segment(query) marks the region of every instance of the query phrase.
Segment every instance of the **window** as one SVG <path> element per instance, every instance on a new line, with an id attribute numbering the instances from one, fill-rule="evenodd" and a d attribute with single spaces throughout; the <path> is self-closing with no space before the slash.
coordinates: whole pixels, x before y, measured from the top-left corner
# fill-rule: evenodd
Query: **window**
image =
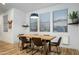
<path id="1" fill-rule="evenodd" d="M 68 10 L 66 9 L 62 10 L 54 11 L 53 14 L 53 31 L 56 32 L 67 32 L 67 22 L 68 18 L 67 20 Z"/>
<path id="2" fill-rule="evenodd" d="M 33 32 L 37 32 L 38 28 L 38 24 L 37 23 L 38 19 L 30 19 L 30 31 Z"/>
<path id="3" fill-rule="evenodd" d="M 40 21 L 40 31 L 43 32 L 49 32 L 50 30 L 50 13 L 44 13 L 39 15 Z"/>
<path id="4" fill-rule="evenodd" d="M 3 30 L 4 32 L 8 32 L 8 15 L 4 15 L 3 18 Z"/>

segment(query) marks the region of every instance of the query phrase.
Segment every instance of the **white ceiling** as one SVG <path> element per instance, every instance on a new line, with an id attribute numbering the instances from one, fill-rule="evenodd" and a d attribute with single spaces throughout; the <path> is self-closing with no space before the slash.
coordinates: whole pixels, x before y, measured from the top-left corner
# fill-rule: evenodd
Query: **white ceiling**
<path id="1" fill-rule="evenodd" d="M 16 8 L 21 10 L 27 13 L 28 12 L 32 11 L 43 8 L 56 5 L 56 3 L 7 3 L 4 5 L 3 6 L 0 2 L 0 13 L 4 12 L 12 8 Z"/>

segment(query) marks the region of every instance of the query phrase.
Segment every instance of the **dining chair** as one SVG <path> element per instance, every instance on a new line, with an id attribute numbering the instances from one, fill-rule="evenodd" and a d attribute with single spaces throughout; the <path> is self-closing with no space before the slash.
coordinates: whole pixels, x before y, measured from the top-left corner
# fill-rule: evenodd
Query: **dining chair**
<path id="1" fill-rule="evenodd" d="M 21 42 L 21 49 L 19 50 L 27 49 L 25 48 L 29 47 L 31 42 L 30 43 L 30 39 L 29 41 L 26 37 L 19 37 L 19 39 Z M 30 44 L 25 46 L 24 47 L 25 44 Z"/>
<path id="2" fill-rule="evenodd" d="M 61 42 L 62 37 L 59 37 L 57 42 L 51 42 L 51 46 L 55 46 L 56 47 L 56 51 L 55 52 L 58 54 L 61 52 L 59 51 L 58 50 L 59 46 Z M 54 51 L 53 51 L 53 52 L 54 52 Z"/>
<path id="3" fill-rule="evenodd" d="M 42 38 L 38 38 L 34 37 L 32 39 L 33 45 L 34 43 L 33 48 L 32 55 L 39 51 L 41 52 L 41 55 L 44 49 L 44 44 L 41 39 Z M 35 49 L 36 51 L 33 53 L 33 52 Z M 36 49 L 35 47 L 36 45 Z"/>

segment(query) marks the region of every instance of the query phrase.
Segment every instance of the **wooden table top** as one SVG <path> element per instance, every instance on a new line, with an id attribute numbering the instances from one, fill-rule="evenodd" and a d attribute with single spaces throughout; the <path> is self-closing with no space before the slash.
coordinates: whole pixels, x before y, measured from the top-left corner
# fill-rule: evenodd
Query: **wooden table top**
<path id="1" fill-rule="evenodd" d="M 22 35 L 18 35 L 17 37 L 23 37 L 30 38 L 34 37 L 41 38 L 43 40 L 51 40 L 55 38 L 55 36 L 46 35 L 42 35 L 32 34 L 26 34 Z"/>

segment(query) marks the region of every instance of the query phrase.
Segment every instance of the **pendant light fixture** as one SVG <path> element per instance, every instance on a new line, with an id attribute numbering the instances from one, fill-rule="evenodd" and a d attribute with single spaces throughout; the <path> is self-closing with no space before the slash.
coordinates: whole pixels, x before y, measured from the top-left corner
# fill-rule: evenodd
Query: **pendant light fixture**
<path id="1" fill-rule="evenodd" d="M 34 19 L 38 19 L 39 17 L 37 13 L 32 13 L 30 17 L 30 18 Z"/>

